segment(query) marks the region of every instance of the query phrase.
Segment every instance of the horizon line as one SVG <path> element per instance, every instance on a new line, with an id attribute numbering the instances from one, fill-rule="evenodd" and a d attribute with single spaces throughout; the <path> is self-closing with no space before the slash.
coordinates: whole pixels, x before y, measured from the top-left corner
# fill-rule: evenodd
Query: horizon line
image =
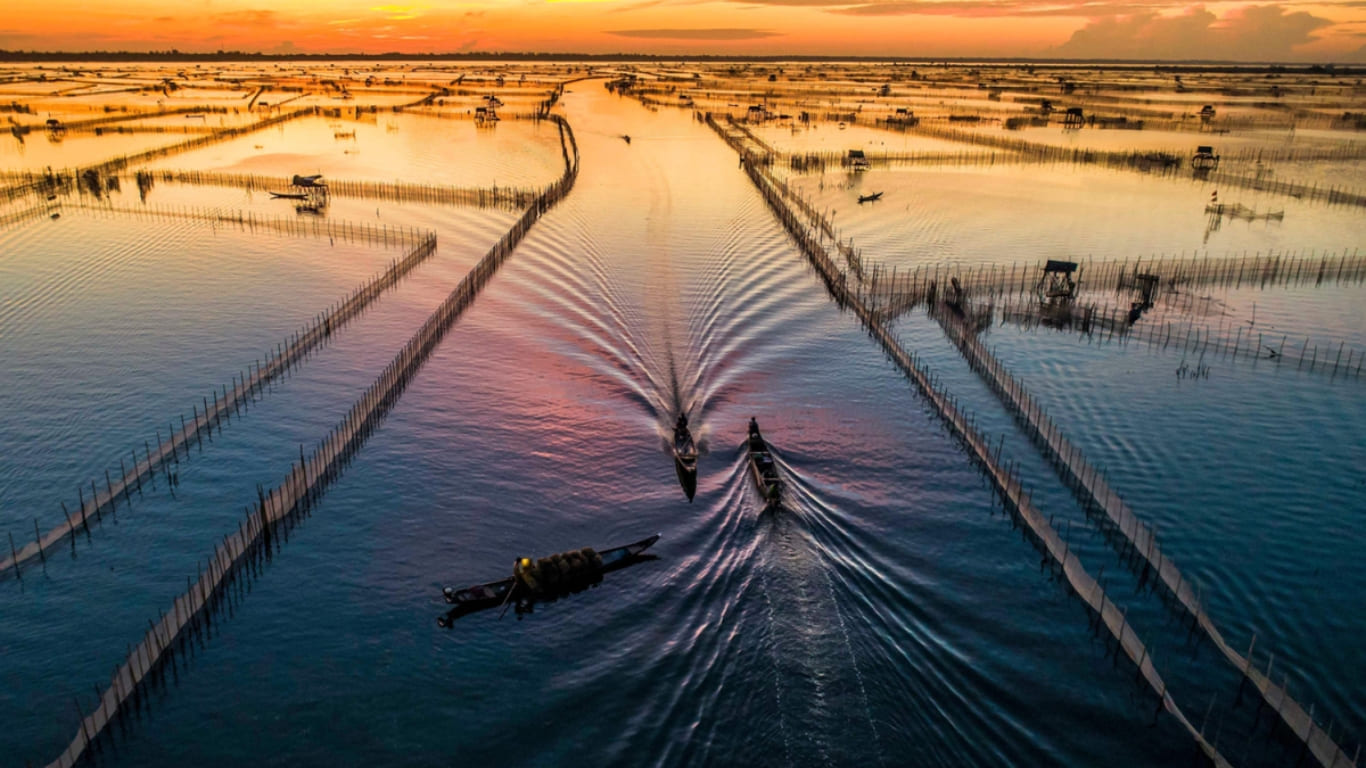
<path id="1" fill-rule="evenodd" d="M 184 51 L 173 49 L 134 51 L 107 50 L 83 51 L 0 50 L 0 62 L 156 61 L 199 61 L 378 60 L 401 61 L 454 60 L 648 61 L 751 62 L 818 62 L 952 64 L 977 63 L 1023 64 L 1049 66 L 1096 64 L 1131 66 L 1217 66 L 1297 68 L 1341 74 L 1366 72 L 1366 66 L 1349 62 L 1342 65 L 1329 61 L 1263 61 L 1216 59 L 1144 59 L 1017 56 L 929 56 L 895 55 L 885 56 L 818 54 L 720 54 L 596 53 L 514 51 L 446 52 L 407 53 L 399 52 L 367 53 L 303 52 L 277 53 L 230 50 L 207 52 Z"/>

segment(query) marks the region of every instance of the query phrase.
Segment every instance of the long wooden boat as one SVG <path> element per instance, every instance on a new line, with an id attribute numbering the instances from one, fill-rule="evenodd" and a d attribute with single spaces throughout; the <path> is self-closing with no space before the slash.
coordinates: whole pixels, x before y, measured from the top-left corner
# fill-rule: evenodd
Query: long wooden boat
<path id="1" fill-rule="evenodd" d="M 884 192 L 880 191 L 878 192 L 866 195 L 860 195 L 858 198 L 858 203 L 861 204 L 867 202 L 874 202 L 880 200 Z"/>
<path id="2" fill-rule="evenodd" d="M 307 194 L 303 193 L 285 192 L 269 191 L 270 197 L 277 199 L 289 199 L 304 200 L 308 198 Z"/>
<path id="3" fill-rule="evenodd" d="M 681 484 L 690 502 L 694 497 L 696 489 L 698 452 L 693 438 L 686 425 L 676 426 L 672 448 L 676 471 Z"/>
<path id="4" fill-rule="evenodd" d="M 751 419 L 748 434 L 748 452 L 751 474 L 757 488 L 769 507 L 780 503 L 783 484 L 772 456 L 755 420 Z"/>
<path id="5" fill-rule="evenodd" d="M 455 606 L 455 610 L 438 620 L 439 625 L 446 626 L 458 615 L 501 605 L 513 600 L 549 599 L 581 589 L 599 580 L 602 575 L 653 558 L 644 554 L 660 537 L 659 533 L 639 541 L 600 551 L 585 548 L 538 559 L 538 578 L 531 580 L 520 574 L 522 567 L 532 562 L 528 557 L 518 561 L 518 575 L 497 581 L 461 588 L 445 587 L 442 594 L 446 602 Z"/>

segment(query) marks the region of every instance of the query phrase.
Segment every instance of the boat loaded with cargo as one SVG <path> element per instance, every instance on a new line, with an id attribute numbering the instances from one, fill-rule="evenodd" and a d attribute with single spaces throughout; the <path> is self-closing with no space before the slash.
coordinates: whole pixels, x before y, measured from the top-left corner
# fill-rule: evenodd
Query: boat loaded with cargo
<path id="1" fill-rule="evenodd" d="M 513 575 L 509 578 L 462 588 L 444 587 L 443 598 L 455 608 L 437 620 L 441 626 L 449 626 L 454 619 L 471 612 L 516 603 L 523 608 L 534 602 L 549 600 L 587 588 L 599 582 L 604 574 L 653 558 L 644 554 L 661 536 L 656 534 L 639 541 L 599 551 L 589 547 L 568 551 L 537 559 L 522 557 L 515 562 Z"/>

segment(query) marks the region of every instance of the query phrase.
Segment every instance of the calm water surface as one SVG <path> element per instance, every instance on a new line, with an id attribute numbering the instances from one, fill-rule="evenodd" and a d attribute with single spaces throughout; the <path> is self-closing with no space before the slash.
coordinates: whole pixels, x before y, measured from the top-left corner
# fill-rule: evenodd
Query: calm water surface
<path id="1" fill-rule="evenodd" d="M 1192 744 L 1089 631 L 1087 613 L 1039 568 L 1039 555 L 996 509 L 979 472 L 852 318 L 834 306 L 721 141 L 683 114 L 653 113 L 580 82 L 563 102 L 582 149 L 582 173 L 572 195 L 543 219 L 437 349 L 379 430 L 151 708 L 106 757 L 114 765 L 356 764 L 463 765 L 1170 765 L 1190 762 Z M 1364 411 L 1359 384 L 1222 363 L 1208 380 L 1172 382 L 1172 354 L 1000 326 L 991 341 L 1160 533 L 1181 566 L 1201 580 L 1212 612 L 1236 645 L 1256 630 L 1286 658 L 1296 692 L 1360 734 L 1365 711 L 1357 649 L 1362 613 L 1350 604 L 1366 577 L 1354 563 Z M 183 464 L 174 499 L 162 484 L 76 551 L 0 588 L 0 671 L 0 763 L 40 762 L 58 753 L 75 728 L 71 696 L 86 702 L 146 623 L 254 499 L 255 483 L 275 483 L 299 448 L 319 438 L 506 224 L 508 214 L 384 208 L 383 214 L 439 231 L 439 255 Z M 1093 574 L 1101 567 L 1193 720 L 1207 709 L 1237 765 L 1293 764 L 1261 731 L 1249 741 L 1250 707 L 1234 708 L 1237 673 L 1187 637 L 1179 619 L 1137 584 L 931 320 L 913 312 L 896 327 L 1024 464 L 1044 511 L 1067 520 Z M 499 578 L 515 556 L 624 543 L 660 531 L 655 560 L 609 575 L 599 587 L 519 615 L 484 611 L 439 629 L 440 587 Z M 742 443 L 748 417 L 759 418 L 791 489 L 784 510 L 764 513 L 745 470 Z M 152 373 L 176 361 L 227 378 L 240 355 L 210 331 L 234 315 L 209 305 L 199 333 L 216 341 L 140 361 Z M 678 486 L 664 440 L 678 411 L 688 412 L 702 448 L 697 496 L 690 504 Z M 41 374 L 8 383 L 26 412 L 2 417 L 30 431 L 52 419 Z M 45 462 L 11 462 L 7 485 L 52 505 L 63 496 Z M 306 314 L 374 269 L 373 261 L 318 285 L 319 296 L 292 308 Z M 100 463 L 129 441 L 110 432 L 100 428 L 98 449 L 58 441 L 62 452 Z M 922 201 L 913 220 L 944 233 L 961 231 L 951 205 Z M 109 388 L 89 383 L 75 406 L 95 413 Z M 1136 219 L 1116 247 L 1155 248 Z M 203 303 L 223 288 L 207 279 L 185 293 Z M 146 252 L 138 233 L 177 231 L 140 222 L 125 236 Z M 204 388 L 194 378 L 178 385 L 175 406 Z M 994 237 L 976 233 L 999 261 L 1005 221 Z M 242 328 L 275 340 L 282 330 L 258 321 Z M 195 193 L 241 205 L 234 189 Z M 263 273 L 258 291 L 286 298 Z M 76 257 L 59 275 L 90 270 Z M 1266 482 L 1267 453 L 1282 464 Z M 3 232 L 19 239 L 39 223 Z"/>

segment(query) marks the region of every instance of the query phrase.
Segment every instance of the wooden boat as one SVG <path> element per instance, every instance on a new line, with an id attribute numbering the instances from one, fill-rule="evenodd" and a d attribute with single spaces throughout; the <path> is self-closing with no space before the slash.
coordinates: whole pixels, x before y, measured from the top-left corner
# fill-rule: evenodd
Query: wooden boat
<path id="1" fill-rule="evenodd" d="M 671 447 L 679 480 L 689 500 L 693 500 L 696 490 L 698 452 L 693 438 L 688 427 L 686 413 L 681 413 L 675 425 Z"/>
<path id="2" fill-rule="evenodd" d="M 751 418 L 748 435 L 748 451 L 751 473 L 757 488 L 769 507 L 780 503 L 783 484 L 778 474 L 776 465 L 755 420 Z"/>
<path id="3" fill-rule="evenodd" d="M 466 613 L 502 605 L 513 600 L 530 601 L 549 599 L 585 588 L 597 582 L 603 574 L 624 568 L 650 558 L 645 552 L 661 537 L 659 533 L 639 541 L 598 552 L 588 548 L 558 554 L 533 562 L 529 557 L 518 560 L 515 575 L 505 579 L 463 588 L 445 587 L 442 595 L 447 602 L 456 608 L 437 621 L 443 626 L 448 626 L 451 620 Z M 536 572 L 534 578 L 528 571 Z"/>
<path id="4" fill-rule="evenodd" d="M 676 427 L 672 449 L 675 460 L 682 469 L 696 473 L 696 465 L 698 454 L 693 437 L 685 424 Z"/>
<path id="5" fill-rule="evenodd" d="M 675 429 L 672 447 L 676 470 L 681 484 L 689 500 L 693 500 L 696 489 L 697 467 L 698 452 L 693 438 L 684 420 L 681 418 Z"/>
<path id="6" fill-rule="evenodd" d="M 292 199 L 303 200 L 308 198 L 307 193 L 284 192 L 270 191 L 269 193 L 272 198 L 281 199 Z"/>
<path id="7" fill-rule="evenodd" d="M 858 198 L 858 203 L 861 204 L 867 202 L 874 202 L 880 200 L 884 192 L 878 192 L 866 195 L 860 195 Z"/>

